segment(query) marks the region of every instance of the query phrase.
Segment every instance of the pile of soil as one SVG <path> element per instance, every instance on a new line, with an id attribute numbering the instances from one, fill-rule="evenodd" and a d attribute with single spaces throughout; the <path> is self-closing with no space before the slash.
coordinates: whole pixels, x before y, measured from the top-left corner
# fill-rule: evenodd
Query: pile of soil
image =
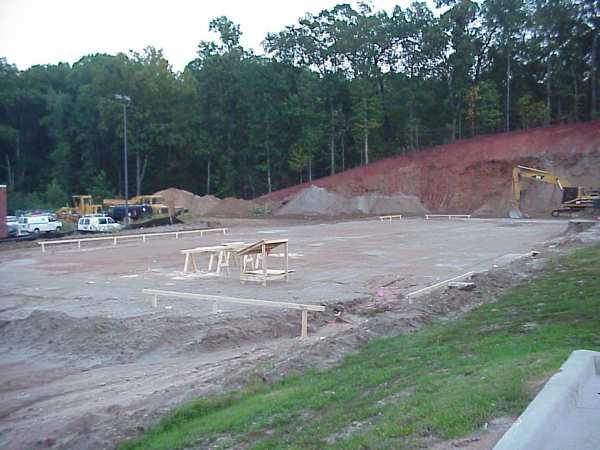
<path id="1" fill-rule="evenodd" d="M 252 201 L 229 197 L 224 199 L 220 199 L 212 195 L 199 196 L 188 191 L 175 188 L 169 188 L 157 192 L 153 195 L 159 195 L 163 197 L 167 205 L 174 208 L 183 208 L 195 215 L 207 216 L 228 217 L 245 218 L 253 216 L 253 211 L 260 206 Z"/>
<path id="2" fill-rule="evenodd" d="M 238 218 L 250 217 L 254 214 L 251 212 L 260 206 L 256 203 L 252 201 L 231 197 L 229 197 L 222 200 L 206 214 L 213 216 L 220 217 L 240 217 Z"/>
<path id="3" fill-rule="evenodd" d="M 154 317 L 142 316 L 123 319 L 100 317 L 74 317 L 58 311 L 35 310 L 27 318 L 0 321 L 0 352 L 8 358 L 21 359 L 25 353 L 33 360 L 67 361 L 69 365 L 83 364 L 87 366 L 132 363 L 154 355 L 203 353 L 235 348 L 240 346 L 275 338 L 294 337 L 298 332 L 298 315 L 295 311 L 279 313 L 254 313 L 252 318 L 234 318 L 215 316 L 204 318 L 182 317 Z"/>
<path id="4" fill-rule="evenodd" d="M 199 196 L 188 191 L 175 188 L 169 188 L 155 193 L 152 195 L 162 196 L 165 200 L 165 204 L 176 209 L 182 208 L 187 210 L 191 213 L 197 215 L 207 215 L 208 212 L 219 204 L 221 200 L 216 197 L 211 195 Z"/>
<path id="5" fill-rule="evenodd" d="M 413 195 L 398 194 L 394 195 L 368 194 L 357 196 L 347 196 L 315 186 L 310 186 L 294 195 L 287 203 L 273 213 L 277 215 L 324 215 L 328 216 L 360 214 L 375 214 L 398 213 L 409 215 L 423 214 L 427 212 L 417 197 Z"/>
<path id="6" fill-rule="evenodd" d="M 563 125 L 478 137 L 418 151 L 412 153 L 383 160 L 314 181 L 314 185 L 345 196 L 359 196 L 374 192 L 387 196 L 403 194 L 416 196 L 428 210 L 438 213 L 474 213 L 485 216 L 505 216 L 512 200 L 511 185 L 513 168 L 518 164 L 550 171 L 569 180 L 571 184 L 586 187 L 600 187 L 600 171 L 596 170 L 600 163 L 600 120 L 586 123 Z M 550 216 L 550 211 L 560 205 L 560 191 L 547 184 L 525 181 L 520 210 L 532 216 Z M 257 200 L 264 203 L 279 203 L 291 200 L 297 193 L 311 186 L 305 183 L 265 195 Z"/>

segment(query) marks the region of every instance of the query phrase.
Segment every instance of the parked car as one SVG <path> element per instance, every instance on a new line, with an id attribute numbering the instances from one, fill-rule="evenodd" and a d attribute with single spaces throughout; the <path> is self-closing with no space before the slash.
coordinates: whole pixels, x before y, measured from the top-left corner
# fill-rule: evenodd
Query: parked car
<path id="1" fill-rule="evenodd" d="M 111 217 L 103 215 L 95 214 L 93 215 L 83 216 L 78 220 L 77 227 L 77 232 L 103 232 L 110 233 L 118 231 L 120 228 L 120 224 L 116 223 Z"/>
<path id="2" fill-rule="evenodd" d="M 19 225 L 18 218 L 15 216 L 6 216 L 6 223 L 7 231 L 9 236 L 14 236 L 18 234 Z"/>
<path id="3" fill-rule="evenodd" d="M 63 227 L 63 223 L 57 219 L 54 215 L 48 214 L 23 216 L 18 219 L 18 230 L 19 234 L 38 234 L 42 232 L 60 232 Z"/>

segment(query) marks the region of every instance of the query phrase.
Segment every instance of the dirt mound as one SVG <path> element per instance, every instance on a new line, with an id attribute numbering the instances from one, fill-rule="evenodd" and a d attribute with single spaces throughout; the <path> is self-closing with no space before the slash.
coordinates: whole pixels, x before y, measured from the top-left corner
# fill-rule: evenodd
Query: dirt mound
<path id="1" fill-rule="evenodd" d="M 600 183 L 600 121 L 586 123 L 555 126 L 480 137 L 460 141 L 380 161 L 317 180 L 312 183 L 329 191 L 348 196 L 358 196 L 373 193 L 389 196 L 404 194 L 416 196 L 429 211 L 442 213 L 475 213 L 483 215 L 504 216 L 510 207 L 512 196 L 511 191 L 512 169 L 519 164 L 551 171 L 568 179 L 572 184 L 587 187 L 598 187 Z M 560 193 L 550 185 L 532 182 L 524 182 L 521 211 L 533 216 L 547 216 L 560 204 Z M 300 191 L 311 186 L 305 183 L 265 195 L 258 200 L 264 203 L 275 203 L 289 200 Z"/>
<path id="2" fill-rule="evenodd" d="M 162 196 L 165 200 L 166 204 L 175 208 L 183 208 L 196 215 L 206 215 L 208 211 L 209 211 L 219 204 L 221 200 L 216 197 L 211 195 L 199 196 L 188 191 L 175 188 L 170 188 L 156 192 L 152 195 Z"/>
<path id="3" fill-rule="evenodd" d="M 230 197 L 229 197 L 222 200 L 210 210 L 209 210 L 207 214 L 212 216 L 231 217 L 249 217 L 253 215 L 252 211 L 258 207 L 258 204 L 252 201 Z"/>
<path id="4" fill-rule="evenodd" d="M 379 194 L 368 194 L 354 197 L 344 195 L 315 186 L 311 186 L 295 194 L 285 205 L 275 211 L 274 215 L 320 215 L 337 216 L 335 215 L 401 213 L 409 215 L 427 212 L 416 196 L 400 194 L 390 196 Z"/>
<path id="5" fill-rule="evenodd" d="M 40 357 L 66 359 L 75 361 L 86 359 L 90 365 L 112 363 L 125 363 L 134 361 L 142 355 L 165 345 L 177 345 L 179 336 L 195 332 L 195 326 L 183 318 L 165 318 L 158 320 L 151 318 L 118 319 L 97 317 L 76 318 L 61 312 L 36 310 L 24 319 L 8 321 L 0 325 L 0 345 L 9 353 L 17 348 L 19 352 L 25 351 Z"/>
<path id="6" fill-rule="evenodd" d="M 233 348 L 266 339 L 295 336 L 298 331 L 298 316 L 294 312 L 284 313 L 262 313 L 246 319 L 231 319 L 225 316 L 215 316 L 208 318 L 181 317 L 177 316 L 159 317 L 142 316 L 123 319 L 92 317 L 77 318 L 61 312 L 36 310 L 26 318 L 0 322 L 0 352 L 12 359 L 23 359 L 67 360 L 72 365 L 83 364 L 88 366 L 131 363 L 153 355 L 203 353 Z"/>

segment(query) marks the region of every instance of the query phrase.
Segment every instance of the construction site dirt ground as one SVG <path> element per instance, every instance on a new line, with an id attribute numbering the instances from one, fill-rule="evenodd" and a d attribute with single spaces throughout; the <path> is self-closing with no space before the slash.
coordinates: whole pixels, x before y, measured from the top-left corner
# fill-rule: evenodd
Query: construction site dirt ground
<path id="1" fill-rule="evenodd" d="M 37 247 L 13 248 L 0 252 L 0 447 L 15 449 L 38 448 L 112 448 L 120 440 L 140 432 L 179 402 L 239 385 L 245 375 L 262 366 L 279 367 L 281 372 L 329 365 L 354 346 L 334 337 L 348 333 L 360 323 L 364 330 L 371 314 L 367 309 L 385 313 L 387 303 L 402 313 L 385 326 L 397 333 L 416 327 L 426 305 L 439 316 L 449 316 L 469 305 L 453 296 L 440 297 L 440 304 L 433 304 L 431 298 L 408 300 L 406 294 L 465 273 L 502 269 L 532 250 L 541 250 L 567 230 L 567 220 L 510 220 L 506 219 L 430 220 L 411 218 L 387 222 L 360 220 L 331 223 L 294 223 L 290 220 L 240 221 L 225 236 L 217 234 L 182 238 L 162 237 L 112 246 L 112 242 L 52 246 L 44 253 Z M 249 242 L 279 237 L 289 239 L 291 277 L 289 282 L 275 281 L 266 286 L 240 282 L 238 266 L 221 275 L 182 274 L 184 257 L 179 250 L 228 242 Z M 309 314 L 309 338 L 300 341 L 300 311 L 219 304 L 217 314 L 209 302 L 164 298 L 155 309 L 149 296 L 142 295 L 143 288 L 149 288 L 276 301 L 327 304 L 327 312 Z M 330 307 L 343 302 L 350 312 L 348 322 L 334 322 Z M 272 267 L 283 267 L 282 250 L 276 249 L 270 257 Z M 291 362 L 298 349 L 311 349 L 301 358 Z M 471 303 L 481 300 L 487 292 L 479 292 Z M 496 284 L 501 285 L 504 279 L 498 274 Z M 361 305 L 352 317 L 352 306 Z"/>

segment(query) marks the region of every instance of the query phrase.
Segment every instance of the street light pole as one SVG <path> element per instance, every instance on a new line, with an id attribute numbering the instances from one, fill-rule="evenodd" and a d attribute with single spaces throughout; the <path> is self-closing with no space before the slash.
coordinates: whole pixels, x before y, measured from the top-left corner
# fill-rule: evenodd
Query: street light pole
<path id="1" fill-rule="evenodd" d="M 127 106 L 131 101 L 130 97 L 125 95 L 115 94 L 115 99 L 121 101 L 123 105 L 124 134 L 124 186 L 125 208 L 125 223 L 129 222 L 128 205 L 128 161 L 127 138 Z"/>
<path id="2" fill-rule="evenodd" d="M 127 137 L 127 103 L 123 101 L 124 127 L 124 185 L 125 207 L 125 216 L 126 224 L 129 220 L 128 209 L 128 160 Z"/>

